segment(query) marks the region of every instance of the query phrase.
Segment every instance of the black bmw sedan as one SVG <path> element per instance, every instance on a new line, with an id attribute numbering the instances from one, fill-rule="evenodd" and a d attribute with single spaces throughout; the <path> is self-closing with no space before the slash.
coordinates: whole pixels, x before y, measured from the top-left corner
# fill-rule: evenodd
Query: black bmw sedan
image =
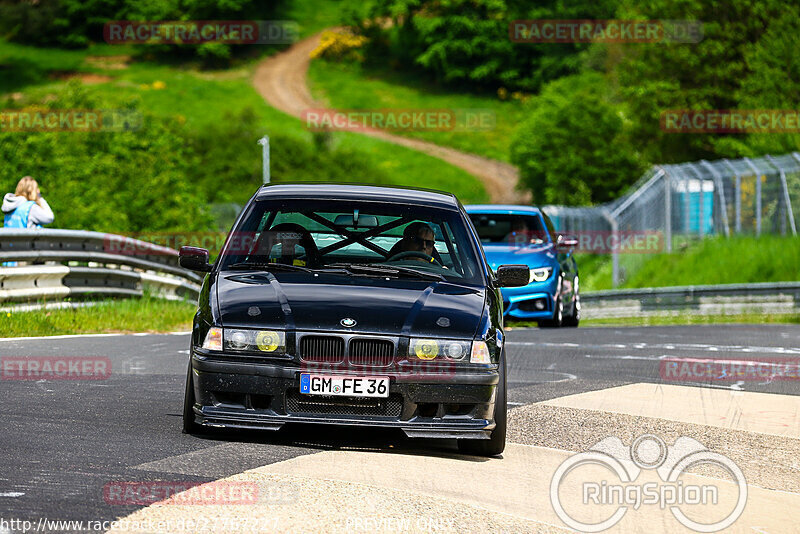
<path id="1" fill-rule="evenodd" d="M 410 437 L 455 438 L 464 453 L 495 456 L 504 450 L 506 430 L 506 390 L 502 299 L 498 288 L 528 284 L 528 266 L 500 266 L 495 273 L 488 267 L 477 234 L 459 201 L 451 194 L 423 190 L 356 185 L 303 183 L 270 185 L 260 188 L 242 211 L 213 266 L 205 249 L 182 247 L 179 262 L 187 268 L 206 273 L 194 321 L 184 407 L 184 432 L 197 433 L 211 427 L 278 430 L 288 422 L 395 427 Z"/>

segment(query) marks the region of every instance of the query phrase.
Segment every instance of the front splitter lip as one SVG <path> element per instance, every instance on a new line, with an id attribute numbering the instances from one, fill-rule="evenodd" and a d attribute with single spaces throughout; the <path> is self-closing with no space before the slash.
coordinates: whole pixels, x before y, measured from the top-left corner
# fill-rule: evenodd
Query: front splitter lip
<path id="1" fill-rule="evenodd" d="M 197 404 L 194 408 L 197 423 L 207 427 L 246 429 L 279 430 L 286 424 L 319 424 L 345 426 L 395 428 L 402 430 L 408 437 L 418 437 L 468 439 L 490 439 L 490 433 L 495 427 L 495 422 L 483 419 L 445 420 L 402 421 L 392 417 L 324 416 L 290 414 L 286 415 L 243 413 L 239 411 L 208 406 L 198 407 Z"/>

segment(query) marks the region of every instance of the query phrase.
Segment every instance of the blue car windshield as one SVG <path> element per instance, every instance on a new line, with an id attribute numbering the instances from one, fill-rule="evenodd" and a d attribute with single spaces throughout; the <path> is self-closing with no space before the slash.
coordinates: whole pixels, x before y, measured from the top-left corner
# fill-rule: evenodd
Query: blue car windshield
<path id="1" fill-rule="evenodd" d="M 469 215 L 482 243 L 487 244 L 502 244 L 514 247 L 542 244 L 549 242 L 549 237 L 540 217 L 535 215 L 510 214 L 506 213 L 498 214 L 470 213 Z"/>
<path id="2" fill-rule="evenodd" d="M 386 203 L 322 200 L 267 200 L 255 201 L 229 237 L 219 262 L 223 269 L 250 264 L 281 264 L 310 270 L 346 266 L 407 269 L 428 273 L 452 282 L 474 285 L 484 285 L 484 278 L 479 266 L 480 253 L 459 211 Z"/>

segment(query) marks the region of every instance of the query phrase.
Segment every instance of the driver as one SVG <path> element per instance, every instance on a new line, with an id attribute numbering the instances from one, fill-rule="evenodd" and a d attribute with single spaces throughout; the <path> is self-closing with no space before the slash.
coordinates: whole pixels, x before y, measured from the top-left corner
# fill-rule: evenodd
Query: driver
<path id="1" fill-rule="evenodd" d="M 435 234 L 431 227 L 426 223 L 417 221 L 407 226 L 404 231 L 402 240 L 398 242 L 399 246 L 399 253 L 406 252 L 421 252 L 430 257 L 430 261 L 421 257 L 413 257 L 407 258 L 422 262 L 434 262 L 433 255 L 435 240 Z"/>

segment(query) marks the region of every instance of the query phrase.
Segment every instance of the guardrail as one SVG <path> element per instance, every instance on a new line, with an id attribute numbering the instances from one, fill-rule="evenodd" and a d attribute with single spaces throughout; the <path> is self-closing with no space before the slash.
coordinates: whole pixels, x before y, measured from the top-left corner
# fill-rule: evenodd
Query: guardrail
<path id="1" fill-rule="evenodd" d="M 13 266 L 0 266 L 0 303 L 39 300 L 59 300 L 69 297 L 140 297 L 146 291 L 156 296 L 168 299 L 196 299 L 199 294 L 202 277 L 179 266 L 178 252 L 172 249 L 118 235 L 86 231 L 41 229 L 33 230 L 0 229 L 0 263 L 17 263 Z"/>
<path id="2" fill-rule="evenodd" d="M 733 315 L 746 313 L 761 314 L 785 314 L 800 313 L 800 282 L 779 282 L 773 283 L 736 284 L 697 286 L 687 286 L 600 291 L 581 294 L 582 316 L 586 318 L 620 318 L 654 316 L 671 316 L 689 313 L 697 315 Z"/>

